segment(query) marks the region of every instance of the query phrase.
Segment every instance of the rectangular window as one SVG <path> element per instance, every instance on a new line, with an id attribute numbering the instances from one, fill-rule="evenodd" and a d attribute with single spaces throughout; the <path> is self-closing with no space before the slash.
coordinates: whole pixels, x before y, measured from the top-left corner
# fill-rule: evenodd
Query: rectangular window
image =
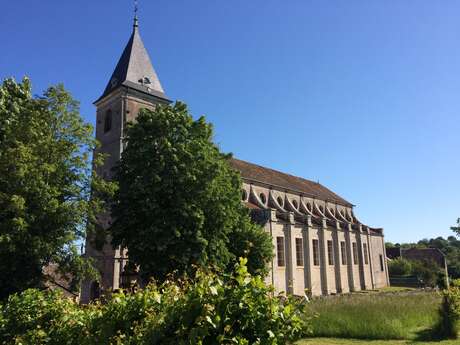
<path id="1" fill-rule="evenodd" d="M 332 240 L 328 240 L 327 242 L 328 254 L 328 261 L 329 265 L 334 265 L 334 257 L 333 242 Z"/>
<path id="2" fill-rule="evenodd" d="M 285 252 L 284 241 L 284 237 L 277 237 L 277 262 L 279 267 L 284 267 L 285 265 Z"/>
<path id="3" fill-rule="evenodd" d="M 295 239 L 296 251 L 296 260 L 297 266 L 302 266 L 304 265 L 304 261 L 303 256 L 304 255 L 303 248 L 303 239 L 301 238 L 297 238 Z"/>
<path id="4" fill-rule="evenodd" d="M 366 243 L 363 244 L 363 249 L 364 261 L 366 265 L 369 264 L 368 253 L 368 248 Z"/>
<path id="5" fill-rule="evenodd" d="M 343 242 L 340 242 L 341 254 L 342 263 L 343 265 L 347 265 L 347 260 L 346 249 L 346 245 L 345 241 L 341 241 Z"/>
<path id="6" fill-rule="evenodd" d="M 379 255 L 380 261 L 380 266 L 382 273 L 384 270 L 384 264 L 383 255 Z"/>
<path id="7" fill-rule="evenodd" d="M 316 239 L 314 239 L 312 240 L 313 244 L 313 262 L 314 266 L 319 266 L 320 259 L 319 248 L 319 241 Z"/>
<path id="8" fill-rule="evenodd" d="M 353 254 L 354 264 L 357 265 L 358 263 L 358 255 L 357 246 L 356 242 L 353 242 L 352 244 L 353 250 Z"/>

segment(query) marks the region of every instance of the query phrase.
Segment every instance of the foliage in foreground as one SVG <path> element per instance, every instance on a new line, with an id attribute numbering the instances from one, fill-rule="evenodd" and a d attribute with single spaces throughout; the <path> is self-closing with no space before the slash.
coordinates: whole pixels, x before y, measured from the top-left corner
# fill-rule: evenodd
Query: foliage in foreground
<path id="1" fill-rule="evenodd" d="M 267 271 L 267 263 L 273 255 L 272 239 L 261 227 L 251 222 L 247 209 L 241 202 L 241 180 L 239 174 L 231 168 L 228 162 L 230 156 L 222 153 L 214 143 L 212 125 L 206 122 L 204 117 L 194 120 L 183 102 L 172 105 L 157 105 L 155 110 L 143 109 L 136 118 L 136 123 L 129 125 L 126 137 L 127 145 L 116 170 L 115 179 L 119 185 L 112 212 L 116 217 L 110 230 L 114 245 L 127 248 L 131 263 L 140 266 L 144 281 L 153 278 L 161 281 L 174 271 L 179 275 L 191 272 L 191 267 L 216 267 L 223 270 L 227 268 L 231 271 L 239 257 L 247 257 L 249 272 L 261 274 Z"/>
<path id="2" fill-rule="evenodd" d="M 319 313 L 318 318 L 313 319 L 313 336 L 365 339 L 413 339 L 418 337 L 422 331 L 430 331 L 439 321 L 438 310 L 441 300 L 440 294 L 433 292 L 410 292 L 408 293 L 393 293 L 346 295 L 328 298 L 314 299 L 310 305 L 311 311 Z"/>
<path id="3" fill-rule="evenodd" d="M 450 288 L 443 291 L 443 299 L 441 305 L 439 309 L 440 319 L 438 324 L 434 331 L 434 335 L 439 338 L 457 339 L 460 331 L 460 280 L 459 279 L 452 281 Z"/>
<path id="4" fill-rule="evenodd" d="M 145 289 L 132 294 L 116 293 L 104 304 L 97 303 L 86 306 L 80 306 L 59 296 L 56 292 L 41 292 L 37 290 L 28 290 L 21 294 L 11 296 L 3 307 L 0 316 L 0 342 L 7 344 L 76 344 L 80 345 L 101 344 L 265 344 L 283 344 L 299 339 L 309 332 L 311 319 L 306 316 L 306 303 L 292 298 L 284 299 L 272 297 L 271 292 L 259 276 L 253 278 L 247 271 L 244 259 L 236 266 L 234 275 L 222 277 L 198 269 L 195 279 L 176 282 L 167 280 L 161 285 L 151 284 Z"/>
<path id="5" fill-rule="evenodd" d="M 61 85 L 49 88 L 41 97 L 33 97 L 29 80 L 25 78 L 21 84 L 7 78 L 0 87 L 0 277 L 0 300 L 5 299 L 9 294 L 29 288 L 40 286 L 44 280 L 43 268 L 52 262 L 67 272 L 80 273 L 88 272 L 91 266 L 79 256 L 74 245 L 75 240 L 84 236 L 83 231 L 87 225 L 94 224 L 95 216 L 103 207 L 103 203 L 95 196 L 90 200 L 90 192 L 106 190 L 109 185 L 96 177 L 92 178 L 90 156 L 96 144 L 92 134 L 92 127 L 83 121 L 79 113 L 78 104 Z M 100 163 L 99 159 L 95 159 L 95 164 Z"/>

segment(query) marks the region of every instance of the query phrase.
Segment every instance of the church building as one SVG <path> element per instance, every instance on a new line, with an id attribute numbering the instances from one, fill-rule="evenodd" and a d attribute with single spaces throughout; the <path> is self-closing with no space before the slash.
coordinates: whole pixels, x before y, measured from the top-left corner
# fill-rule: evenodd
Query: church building
<path id="1" fill-rule="evenodd" d="M 325 295 L 380 288 L 389 285 L 383 229 L 366 226 L 355 217 L 352 204 L 325 187 L 321 184 L 237 159 L 231 159 L 231 166 L 240 172 L 243 180 L 242 201 L 250 209 L 253 220 L 261 224 L 272 237 L 275 253 L 266 282 L 274 286 L 276 291 L 303 296 L 308 291 L 313 295 Z M 96 172 L 105 178 L 111 178 L 111 169 L 121 157 L 125 129 L 128 122 L 134 121 L 141 108 L 154 108 L 156 104 L 167 104 L 171 102 L 163 89 L 140 36 L 137 17 L 136 16 L 132 34 L 102 95 L 94 102 L 97 108 L 96 123 L 96 138 L 102 144 L 97 152 L 108 154 L 105 164 Z M 129 286 L 130 274 L 124 269 L 128 259 L 125 251 L 118 248 L 113 248 L 109 238 L 101 251 L 96 250 L 87 238 L 85 255 L 93 258 L 101 274 L 101 282 L 84 282 L 81 295 L 81 302 L 86 303 L 100 296 L 101 292 Z M 103 226 L 110 227 L 110 217 L 106 217 Z"/>

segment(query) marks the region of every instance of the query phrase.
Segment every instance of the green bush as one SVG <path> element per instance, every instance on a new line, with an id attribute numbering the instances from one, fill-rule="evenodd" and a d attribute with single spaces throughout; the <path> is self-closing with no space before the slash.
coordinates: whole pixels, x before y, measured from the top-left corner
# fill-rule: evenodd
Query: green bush
<path id="1" fill-rule="evenodd" d="M 59 292 L 55 291 L 44 292 L 34 289 L 29 289 L 20 294 L 11 295 L 7 303 L 3 306 L 0 315 L 0 339 L 2 343 L 9 344 L 30 344 L 65 344 L 67 337 L 77 337 L 82 328 L 85 323 L 85 313 L 78 305 L 69 299 L 63 298 Z"/>
<path id="2" fill-rule="evenodd" d="M 439 279 L 442 279 L 442 272 L 438 265 L 432 261 L 412 261 L 412 274 L 416 276 L 418 280 L 422 283 L 423 286 L 430 287 L 434 287 L 438 285 Z"/>
<path id="3" fill-rule="evenodd" d="M 458 339 L 460 316 L 460 281 L 458 280 L 452 282 L 452 286 L 450 288 L 443 291 L 443 298 L 439 312 L 440 320 L 438 325 L 435 330 L 435 336 L 442 338 Z"/>
<path id="4" fill-rule="evenodd" d="M 132 294 L 121 292 L 113 294 L 105 303 L 97 302 L 88 306 L 80 306 L 54 292 L 43 292 L 35 290 L 28 290 L 21 294 L 11 296 L 6 304 L 2 307 L 0 315 L 0 343 L 9 344 L 77 344 L 81 345 L 102 344 L 269 344 L 284 344 L 296 340 L 310 332 L 311 318 L 306 317 L 306 302 L 297 300 L 291 297 L 281 298 L 272 295 L 273 291 L 265 285 L 261 277 L 248 275 L 245 259 L 236 266 L 234 275 L 220 277 L 215 274 L 198 270 L 194 279 L 168 280 L 160 285 L 152 283 L 145 289 Z"/>
<path id="5" fill-rule="evenodd" d="M 402 276 L 406 276 L 411 274 L 412 272 L 412 262 L 408 260 L 399 257 L 390 261 L 389 260 L 388 266 L 389 274 L 391 275 Z"/>

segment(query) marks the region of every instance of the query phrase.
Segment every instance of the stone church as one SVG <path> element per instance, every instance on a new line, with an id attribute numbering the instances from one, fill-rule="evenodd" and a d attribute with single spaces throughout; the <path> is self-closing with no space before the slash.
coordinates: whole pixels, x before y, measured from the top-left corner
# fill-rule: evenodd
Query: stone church
<path id="1" fill-rule="evenodd" d="M 233 159 L 230 164 L 240 172 L 243 180 L 242 201 L 251 211 L 252 217 L 272 236 L 275 253 L 266 282 L 274 286 L 276 291 L 304 296 L 306 288 L 314 295 L 324 295 L 379 288 L 389 285 L 383 230 L 366 226 L 355 217 L 352 204 L 325 187 L 321 184 L 237 159 Z M 99 169 L 98 174 L 110 179 L 111 169 L 120 158 L 123 148 L 123 135 L 127 122 L 134 121 L 140 108 L 152 108 L 157 104 L 167 104 L 171 102 L 163 89 L 139 34 L 138 22 L 136 17 L 131 36 L 102 95 L 94 102 L 97 108 L 96 123 L 96 138 L 101 144 L 98 151 L 108 155 L 104 166 Z M 101 282 L 84 282 L 80 299 L 84 304 L 100 295 L 101 291 L 127 287 L 131 274 L 124 269 L 128 259 L 125 251 L 111 246 L 108 240 L 101 251 L 96 250 L 87 238 L 85 255 L 94 258 L 101 275 Z M 104 226 L 110 226 L 110 219 L 106 219 Z"/>

